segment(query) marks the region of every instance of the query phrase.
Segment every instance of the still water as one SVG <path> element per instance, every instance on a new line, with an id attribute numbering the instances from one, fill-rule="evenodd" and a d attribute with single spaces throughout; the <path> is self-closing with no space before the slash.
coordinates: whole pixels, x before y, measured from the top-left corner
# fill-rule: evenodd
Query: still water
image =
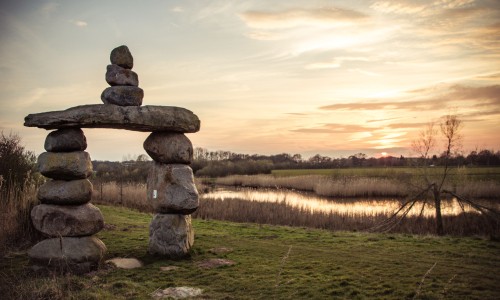
<path id="1" fill-rule="evenodd" d="M 281 189 L 266 189 L 244 188 L 219 187 L 209 192 L 202 195 L 202 199 L 219 199 L 225 201 L 230 201 L 233 199 L 241 199 L 250 201 L 286 203 L 289 205 L 310 211 L 331 212 L 338 213 L 350 216 L 363 215 L 391 214 L 397 210 L 403 202 L 398 199 L 377 198 L 371 199 L 361 198 L 347 199 L 324 197 L 318 196 L 312 193 Z M 456 199 L 444 200 L 442 203 L 442 215 L 457 215 L 461 213 L 462 209 Z M 423 213 L 424 216 L 432 216 L 435 212 L 433 204 L 426 204 Z M 418 215 L 421 213 L 422 205 L 420 201 L 412 209 L 408 215 Z M 465 206 L 465 211 L 475 211 L 469 206 Z"/>

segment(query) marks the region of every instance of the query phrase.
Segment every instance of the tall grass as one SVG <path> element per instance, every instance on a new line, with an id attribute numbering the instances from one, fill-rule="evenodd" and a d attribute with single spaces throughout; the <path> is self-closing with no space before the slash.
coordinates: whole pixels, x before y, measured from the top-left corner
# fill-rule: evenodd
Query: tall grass
<path id="1" fill-rule="evenodd" d="M 36 185 L 26 183 L 21 186 L 11 185 L 8 189 L 0 190 L 0 254 L 3 255 L 8 250 L 12 248 L 24 248 L 28 246 L 35 240 L 40 238 L 40 234 L 36 231 L 32 225 L 30 214 L 32 207 L 38 203 L 36 196 Z"/>
<path id="2" fill-rule="evenodd" d="M 318 212 L 292 206 L 283 201 L 279 203 L 261 202 L 238 199 L 202 199 L 200 207 L 193 215 L 193 217 L 210 220 L 210 219 L 267 224 L 307 227 L 341 231 L 368 231 L 390 216 L 382 213 L 376 214 L 355 214 L 336 212 Z M 447 234 L 460 236 L 479 235 L 497 236 L 500 229 L 499 224 L 493 225 L 482 216 L 476 213 L 464 213 L 454 216 L 443 216 Z M 413 216 L 403 219 L 399 225 L 393 227 L 390 232 L 417 234 L 435 234 L 435 221 L 433 217 L 420 218 Z"/>
<path id="3" fill-rule="evenodd" d="M 207 199 L 201 198 L 199 208 L 192 216 L 196 218 L 267 224 L 296 226 L 327 229 L 331 230 L 360 231 L 368 230 L 388 218 L 389 214 L 379 213 L 354 214 L 347 212 L 328 212 L 312 211 L 306 208 L 295 207 L 284 201 L 276 203 L 252 201 L 241 199 Z M 127 185 L 123 187 L 124 195 L 120 203 L 120 189 L 115 183 L 103 185 L 103 198 L 100 199 L 99 185 L 94 185 L 93 201 L 98 203 L 124 206 L 144 212 L 153 212 L 146 199 L 146 187 L 142 185 Z M 498 225 L 491 225 L 482 215 L 475 213 L 464 213 L 454 216 L 444 216 L 446 234 L 459 235 L 493 235 L 500 230 Z M 435 232 L 435 222 L 433 217 L 425 217 L 421 218 L 409 216 L 390 231 L 416 234 L 431 234 Z M 199 190 L 201 194 L 205 188 L 203 186 Z"/>
<path id="4" fill-rule="evenodd" d="M 395 179 L 375 177 L 334 177 L 319 175 L 285 176 L 277 177 L 270 175 L 234 175 L 215 179 L 215 183 L 219 185 L 261 188 L 286 188 L 313 192 L 320 196 L 335 197 L 407 197 L 411 191 L 410 178 L 401 178 Z M 464 181 L 450 183 L 446 188 L 452 190 L 465 197 L 484 198 L 497 198 L 500 194 L 500 184 L 494 181 Z"/>
<path id="5" fill-rule="evenodd" d="M 93 183 L 94 189 L 92 197 L 92 203 L 97 204 L 107 204 L 117 206 L 122 206 L 138 210 L 144 212 L 152 212 L 152 207 L 148 204 L 146 196 L 147 190 L 146 184 L 127 183 L 123 184 L 115 182 L 109 182 L 105 183 Z"/>

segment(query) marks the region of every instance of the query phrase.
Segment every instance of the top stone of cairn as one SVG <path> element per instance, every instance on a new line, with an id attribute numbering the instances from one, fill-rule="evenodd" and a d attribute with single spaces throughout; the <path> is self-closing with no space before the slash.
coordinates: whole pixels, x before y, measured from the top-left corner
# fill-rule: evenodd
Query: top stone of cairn
<path id="1" fill-rule="evenodd" d="M 111 51 L 110 58 L 111 64 L 115 64 L 126 69 L 132 69 L 133 67 L 133 58 L 127 46 L 123 45 L 116 48 L 115 48 Z"/>

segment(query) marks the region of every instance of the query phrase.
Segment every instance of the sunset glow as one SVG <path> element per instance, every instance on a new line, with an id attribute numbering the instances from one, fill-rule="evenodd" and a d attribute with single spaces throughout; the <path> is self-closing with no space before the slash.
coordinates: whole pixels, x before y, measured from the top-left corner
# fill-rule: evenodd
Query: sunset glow
<path id="1" fill-rule="evenodd" d="M 464 122 L 464 150 L 500 148 L 500 7 L 495 0 L 387 1 L 276 1 L 270 6 L 268 1 L 120 1 L 3 1 L 0 7 L 1 38 L 0 54 L 0 130 L 19 133 L 28 149 L 41 153 L 47 131 L 23 126 L 23 118 L 30 113 L 65 109 L 77 105 L 101 103 L 100 94 L 107 86 L 104 77 L 111 49 L 125 43 L 134 55 L 134 69 L 145 92 L 144 105 L 173 105 L 190 109 L 201 118 L 201 132 L 187 135 L 196 147 L 245 153 L 299 153 L 306 157 L 317 153 L 339 157 L 361 152 L 369 156 L 408 155 L 411 141 L 425 124 L 449 113 L 457 113 Z M 141 145 L 148 134 L 113 130 L 85 130 L 92 159 L 120 160 L 123 155 L 145 153 Z"/>

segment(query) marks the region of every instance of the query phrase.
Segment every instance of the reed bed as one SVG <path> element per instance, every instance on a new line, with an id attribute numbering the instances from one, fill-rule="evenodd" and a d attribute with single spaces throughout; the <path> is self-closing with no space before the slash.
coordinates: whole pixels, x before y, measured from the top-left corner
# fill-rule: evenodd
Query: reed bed
<path id="1" fill-rule="evenodd" d="M 411 185 L 407 178 L 403 179 L 394 179 L 374 177 L 335 177 L 320 175 L 309 175 L 278 177 L 271 175 L 233 175 L 225 177 L 216 178 L 215 183 L 219 185 L 248 187 L 259 188 L 283 188 L 314 192 L 318 195 L 329 197 L 405 197 L 409 195 Z M 450 184 L 446 189 L 453 190 L 464 197 L 477 198 L 497 198 L 500 193 L 500 185 L 495 181 L 462 181 L 462 182 Z"/>
<path id="2" fill-rule="evenodd" d="M 10 248 L 24 248 L 28 246 L 35 240 L 40 238 L 40 234 L 35 230 L 32 224 L 30 215 L 32 207 L 37 204 L 36 189 L 35 185 L 26 184 L 21 187 L 14 186 L 0 193 L 0 257 Z"/>
<path id="3" fill-rule="evenodd" d="M 92 198 L 92 203 L 97 204 L 105 204 L 117 206 L 122 206 L 144 212 L 152 212 L 152 209 L 148 203 L 146 197 L 147 189 L 146 184 L 127 183 L 123 184 L 115 182 L 108 182 L 104 183 L 93 183 L 94 188 Z"/>
<path id="4" fill-rule="evenodd" d="M 226 177 L 217 178 L 215 182 L 219 185 L 248 187 L 261 188 L 283 188 L 314 192 L 319 196 L 335 197 L 406 197 L 409 191 L 397 181 L 392 179 L 378 178 L 355 177 L 333 178 L 328 176 L 316 175 L 310 175 L 283 177 L 277 177 L 270 175 L 234 175 Z"/>
<path id="5" fill-rule="evenodd" d="M 388 218 L 390 214 L 382 213 L 368 213 L 364 214 L 344 212 L 329 212 L 311 211 L 310 209 L 292 206 L 285 201 L 277 202 L 263 202 L 240 199 L 209 199 L 201 198 L 199 209 L 193 214 L 195 218 L 266 224 L 306 227 L 346 231 L 367 231 Z M 108 204 L 122 206 L 145 212 L 152 213 L 151 208 L 147 202 L 145 185 L 131 184 L 123 186 L 123 196 L 120 202 L 120 187 L 115 183 L 107 183 L 102 186 L 103 198 L 100 198 L 100 188 L 99 184 L 94 184 L 94 203 Z M 479 235 L 487 235 L 498 236 L 500 229 L 498 224 L 492 225 L 482 216 L 476 213 L 462 213 L 455 216 L 444 216 L 445 229 L 447 234 L 460 236 Z M 433 217 L 423 217 L 409 216 L 389 231 L 413 234 L 433 234 L 435 230 L 435 222 Z M 206 188 L 201 186 L 201 190 Z"/>
<path id="6" fill-rule="evenodd" d="M 384 214 L 356 214 L 332 212 L 316 212 L 292 206 L 285 202 L 275 203 L 251 201 L 240 199 L 202 199 L 200 207 L 192 216 L 207 220 L 213 219 L 229 221 L 304 227 L 317 228 L 338 231 L 369 231 L 390 216 Z M 463 213 L 456 216 L 444 216 L 443 220 L 447 234 L 459 236 L 482 235 L 497 236 L 500 229 L 499 224 L 493 225 L 480 215 L 475 213 Z M 416 217 L 407 217 L 387 232 L 415 234 L 435 234 L 435 221 L 433 217 L 420 218 Z"/>

